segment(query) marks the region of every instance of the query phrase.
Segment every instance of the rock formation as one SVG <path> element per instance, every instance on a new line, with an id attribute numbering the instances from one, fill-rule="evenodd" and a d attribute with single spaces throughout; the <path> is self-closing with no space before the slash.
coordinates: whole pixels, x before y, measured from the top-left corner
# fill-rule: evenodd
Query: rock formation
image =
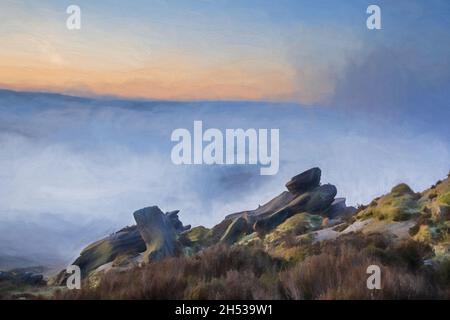
<path id="1" fill-rule="evenodd" d="M 320 186 L 308 192 L 298 194 L 295 198 L 283 207 L 270 215 L 256 220 L 254 226 L 254 230 L 261 234 L 273 229 L 282 223 L 294 214 L 304 212 L 321 214 L 327 211 L 331 205 L 337 192 L 335 186 L 327 184 L 327 185 Z"/>
<path id="2" fill-rule="evenodd" d="M 219 243 L 231 245 L 256 232 L 261 236 L 272 231 L 291 217 L 301 213 L 305 216 L 316 216 L 325 218 L 336 219 L 353 214 L 355 210 L 345 205 L 345 199 L 335 199 L 337 191 L 335 186 L 328 184 L 320 185 L 321 172 L 320 168 L 312 168 L 292 178 L 286 185 L 287 191 L 283 192 L 272 200 L 254 210 L 236 213 L 229 215 L 221 222 L 210 229 L 199 227 L 191 229 L 190 225 L 184 226 L 179 219 L 179 210 L 164 213 L 156 206 L 148 207 L 138 210 L 132 213 L 137 225 L 125 228 L 107 237 L 88 246 L 74 263 L 81 268 L 83 277 L 97 270 L 108 270 L 115 265 L 122 267 L 128 263 L 131 267 L 137 261 L 149 262 L 162 259 L 166 257 L 195 252 L 212 245 Z M 65 278 L 61 277 L 59 283 Z"/>
<path id="3" fill-rule="evenodd" d="M 335 218 L 337 215 L 337 208 L 332 210 L 331 207 L 337 193 L 336 187 L 330 184 L 320 185 L 321 171 L 319 168 L 312 168 L 292 178 L 286 185 L 289 191 L 285 191 L 275 198 L 257 209 L 252 211 L 241 212 L 227 216 L 226 219 L 234 219 L 245 216 L 247 221 L 253 224 L 253 230 L 261 234 L 263 234 L 275 228 L 293 215 L 298 213 L 305 212 L 326 216 L 331 212 Z M 344 204 L 341 203 L 340 213 L 346 212 L 350 214 L 355 210 L 347 209 L 344 198 Z"/>
<path id="4" fill-rule="evenodd" d="M 251 232 L 251 227 L 250 225 L 247 217 L 242 216 L 237 218 L 228 226 L 228 227 L 223 236 L 221 237 L 220 242 L 223 243 L 230 245 L 236 242 L 239 238 L 239 237 L 248 233 Z"/>
<path id="5" fill-rule="evenodd" d="M 331 219 L 345 218 L 354 215 L 356 211 L 356 208 L 352 207 L 348 207 L 346 204 L 346 199 L 344 198 L 336 198 L 331 205 L 327 213 L 327 217 Z"/>
<path id="6" fill-rule="evenodd" d="M 177 233 L 187 230 L 191 227 L 189 226 L 184 227 L 178 217 L 178 211 L 174 211 L 164 214 L 157 206 L 155 206 L 144 208 L 133 213 L 140 234 L 146 245 L 146 250 L 144 254 L 144 260 L 147 262 L 161 259 L 168 256 L 173 256 L 179 253 L 180 249 L 177 240 Z"/>
<path id="7" fill-rule="evenodd" d="M 321 177 L 321 171 L 319 168 L 315 167 L 293 177 L 290 181 L 286 183 L 286 188 L 293 194 L 300 194 L 304 192 L 312 189 L 319 186 Z"/>

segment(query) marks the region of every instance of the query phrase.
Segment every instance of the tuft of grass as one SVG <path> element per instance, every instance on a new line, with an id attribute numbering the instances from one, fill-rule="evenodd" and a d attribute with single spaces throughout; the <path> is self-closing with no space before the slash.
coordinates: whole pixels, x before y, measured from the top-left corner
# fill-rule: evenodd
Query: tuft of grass
<path id="1" fill-rule="evenodd" d="M 413 194 L 414 192 L 407 184 L 403 183 L 401 183 L 391 189 L 391 194 L 393 194 L 399 196 L 407 194 Z"/>
<path id="2" fill-rule="evenodd" d="M 189 241 L 194 243 L 203 241 L 208 234 L 209 230 L 208 228 L 201 226 L 197 226 L 199 227 L 195 227 L 187 231 L 183 234 Z"/>
<path id="3" fill-rule="evenodd" d="M 388 194 L 381 197 L 376 201 L 371 203 L 371 205 L 362 209 L 357 215 L 358 218 L 364 220 L 373 217 L 381 221 L 391 222 L 392 221 L 406 221 L 420 214 L 421 205 L 420 204 L 418 195 L 413 192 L 406 184 L 400 184 L 392 189 L 391 193 Z"/>
<path id="4" fill-rule="evenodd" d="M 437 200 L 438 200 L 438 202 L 445 205 L 449 205 L 450 207 L 450 192 L 447 192 L 439 196 Z"/>

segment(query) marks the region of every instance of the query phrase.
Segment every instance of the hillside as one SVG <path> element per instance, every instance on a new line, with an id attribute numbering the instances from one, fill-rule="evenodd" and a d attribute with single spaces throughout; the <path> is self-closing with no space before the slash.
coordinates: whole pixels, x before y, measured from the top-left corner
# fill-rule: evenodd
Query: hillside
<path id="1" fill-rule="evenodd" d="M 367 205 L 356 208 L 346 206 L 344 198 L 335 198 L 337 191 L 334 185 L 320 183 L 321 172 L 320 168 L 313 168 L 294 177 L 285 184 L 288 189 L 257 209 L 227 215 L 223 221 L 211 228 L 186 226 L 179 220 L 179 210 L 165 213 L 155 206 L 139 210 L 133 213 L 136 223 L 87 246 L 73 263 L 81 268 L 83 277 L 82 290 L 68 291 L 64 287 L 67 276 L 64 271 L 48 282 L 51 287 L 62 286 L 54 297 L 70 299 L 215 299 L 219 298 L 242 299 L 352 299 L 450 298 L 450 176 L 422 192 L 415 192 L 405 184 L 399 184 Z M 372 291 L 366 288 L 366 268 L 374 263 L 382 269 L 382 290 Z"/>

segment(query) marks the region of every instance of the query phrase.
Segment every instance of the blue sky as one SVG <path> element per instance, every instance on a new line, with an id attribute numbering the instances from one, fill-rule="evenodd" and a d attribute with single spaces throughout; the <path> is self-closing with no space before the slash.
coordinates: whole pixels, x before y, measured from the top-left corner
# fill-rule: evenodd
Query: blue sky
<path id="1" fill-rule="evenodd" d="M 370 92 L 353 92 L 348 89 L 362 81 L 356 73 L 365 72 L 366 82 L 372 81 L 381 75 L 392 86 L 383 88 L 377 83 L 376 95 L 387 93 L 385 99 L 393 99 L 392 89 L 397 99 L 421 91 L 441 95 L 448 91 L 450 50 L 449 31 L 450 4 L 446 1 L 376 1 L 381 8 L 382 30 L 371 31 L 366 28 L 367 6 L 375 2 L 366 0 L 337 1 L 134 1 L 2 1 L 0 13 L 0 39 L 4 45 L 0 55 L 0 86 L 20 90 L 49 91 L 88 95 L 113 95 L 127 97 L 185 100 L 256 100 L 287 101 L 310 105 L 329 105 L 359 103 L 358 96 L 366 97 Z M 82 28 L 78 32 L 65 29 L 66 6 L 76 3 L 82 9 Z M 365 70 L 368 63 L 376 64 L 375 70 Z M 394 104 L 412 101 L 386 101 Z M 356 94 L 349 103 L 345 100 Z"/>

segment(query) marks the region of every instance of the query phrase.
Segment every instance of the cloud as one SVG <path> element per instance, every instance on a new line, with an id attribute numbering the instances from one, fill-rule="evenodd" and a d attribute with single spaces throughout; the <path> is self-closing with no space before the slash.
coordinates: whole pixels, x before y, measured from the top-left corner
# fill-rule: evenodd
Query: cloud
<path id="1" fill-rule="evenodd" d="M 448 104 L 444 101 L 448 101 L 450 86 L 450 59 L 433 61 L 425 54 L 414 49 L 406 48 L 377 47 L 361 59 L 356 60 L 347 67 L 337 83 L 331 104 L 338 106 L 372 112 L 384 112 L 401 114 L 407 112 L 419 112 L 416 116 L 420 117 L 420 111 L 426 109 L 430 113 L 443 111 L 448 113 Z"/>
<path id="2" fill-rule="evenodd" d="M 56 95 L 18 94 L 3 99 L 0 92 L 0 127 L 11 128 L 0 132 L 0 221 L 8 221 L 11 228 L 31 221 L 43 231 L 52 224 L 55 216 L 67 222 L 61 230 L 65 230 L 72 222 L 76 231 L 71 240 L 86 244 L 102 232 L 111 231 L 133 223 L 132 211 L 154 204 L 167 211 L 181 209 L 180 219 L 186 224 L 211 226 L 221 221 L 226 214 L 255 208 L 283 191 L 285 184 L 292 176 L 316 165 L 323 169 L 323 182 L 337 184 L 340 196 L 345 196 L 350 204 L 366 203 L 403 180 L 419 191 L 429 186 L 448 172 L 450 160 L 450 147 L 445 135 L 431 131 L 421 131 L 412 124 L 358 114 L 349 117 L 348 113 L 337 110 L 320 108 L 312 109 L 293 104 L 204 102 L 174 103 L 118 101 L 70 98 Z M 260 177 L 258 167 L 246 166 L 175 166 L 170 159 L 170 151 L 173 145 L 169 138 L 172 130 L 179 128 L 192 129 L 194 120 L 202 120 L 205 128 L 280 128 L 280 172 L 274 177 Z M 53 237 L 43 237 L 37 242 L 48 251 L 61 250 L 51 243 L 60 243 Z M 27 238 L 26 231 L 17 227 L 17 234 Z M 15 243 L 6 239 L 1 243 Z"/>
<path id="3" fill-rule="evenodd" d="M 391 157 L 392 166 L 408 167 L 409 157 L 423 155 L 421 162 L 434 162 L 436 172 L 446 166 L 448 146 L 430 133 L 420 133 L 406 126 L 393 126 L 391 121 L 363 117 L 347 118 L 347 114 L 331 111 L 327 116 L 320 110 L 315 111 L 287 105 L 231 104 L 217 104 L 197 103 L 172 105 L 143 104 L 134 109 L 110 107 L 108 102 L 86 101 L 82 107 L 61 97 L 54 97 L 51 109 L 31 108 L 34 103 L 40 104 L 38 99 L 29 100 L 29 110 L 17 117 L 14 112 L 2 110 L 3 118 L 13 127 L 20 131 L 27 130 L 28 136 L 9 131 L 1 132 L 2 155 L 0 162 L 2 178 L 0 195 L 3 211 L 16 210 L 35 212 L 62 212 L 79 217 L 102 216 L 111 220 L 121 217 L 130 222 L 130 212 L 146 205 L 159 204 L 168 210 L 182 208 L 194 223 L 214 224 L 213 217 L 219 217 L 230 212 L 210 212 L 214 201 L 219 203 L 218 207 L 231 199 L 232 207 L 245 209 L 258 203 L 243 201 L 250 192 L 256 194 L 268 189 L 276 194 L 289 177 L 310 166 L 328 162 L 329 172 L 344 172 L 353 165 L 352 156 L 367 158 L 366 168 L 376 161 L 384 162 Z M 181 167 L 173 165 L 170 160 L 171 143 L 169 138 L 172 130 L 180 127 L 191 128 L 195 119 L 203 119 L 205 127 L 228 128 L 280 128 L 281 140 L 281 173 L 272 179 L 261 179 L 256 168 L 227 166 L 221 167 Z M 369 200 L 374 194 L 373 189 L 360 196 L 352 196 L 353 191 L 348 193 L 352 203 Z M 353 172 L 349 181 L 365 175 L 364 167 L 360 167 L 360 172 Z M 425 159 L 441 150 L 441 159 Z M 379 145 L 385 145 L 386 150 L 377 150 Z M 418 153 L 409 151 L 420 148 Z M 236 108 L 236 112 L 230 112 L 230 108 Z M 358 155 L 363 149 L 364 157 Z"/>
<path id="4" fill-rule="evenodd" d="M 373 114 L 402 114 L 413 113 L 416 118 L 426 117 L 425 108 L 431 115 L 435 112 L 441 116 L 432 118 L 428 116 L 427 121 L 432 121 L 449 115 L 448 101 L 450 96 L 450 45 L 448 41 L 450 25 L 444 12 L 448 12 L 449 6 L 446 1 L 434 1 L 428 4 L 416 1 L 399 1 L 394 3 L 381 1 L 380 5 L 382 14 L 382 30 L 368 30 L 365 26 L 365 16 L 358 11 L 359 6 L 364 13 L 364 3 L 347 8 L 345 17 L 349 20 L 331 20 L 324 26 L 315 23 L 303 24 L 294 27 L 286 46 L 290 63 L 296 72 L 296 98 L 301 104 L 339 108 L 344 108 L 348 111 L 360 111 Z"/>

